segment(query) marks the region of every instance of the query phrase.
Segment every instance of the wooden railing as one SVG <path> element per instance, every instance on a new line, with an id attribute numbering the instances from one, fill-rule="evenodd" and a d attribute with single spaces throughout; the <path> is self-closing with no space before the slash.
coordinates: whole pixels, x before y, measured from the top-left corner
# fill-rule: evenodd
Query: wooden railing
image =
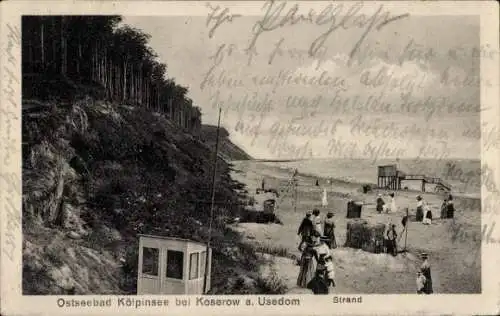
<path id="1" fill-rule="evenodd" d="M 429 177 L 424 175 L 405 175 L 405 176 L 401 178 L 404 180 L 422 180 L 426 182 L 426 183 L 435 184 L 439 185 L 449 190 L 451 189 L 451 185 L 447 183 L 440 178 L 433 177 Z"/>

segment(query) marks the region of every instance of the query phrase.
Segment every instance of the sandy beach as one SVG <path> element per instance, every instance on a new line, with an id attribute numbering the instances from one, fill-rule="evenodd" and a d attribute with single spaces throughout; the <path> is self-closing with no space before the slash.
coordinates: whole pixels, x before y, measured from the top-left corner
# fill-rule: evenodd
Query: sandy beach
<path id="1" fill-rule="evenodd" d="M 415 293 L 415 274 L 421 263 L 419 255 L 423 251 L 429 254 L 432 271 L 434 291 L 438 293 L 480 293 L 481 289 L 481 247 L 480 200 L 472 198 L 461 197 L 455 198 L 456 213 L 454 219 L 443 220 L 439 219 L 439 208 L 444 197 L 438 194 L 409 191 L 396 191 L 398 211 L 388 214 L 378 214 L 375 210 L 375 201 L 377 193 L 382 193 L 388 203 L 388 191 L 376 190 L 367 194 L 361 193 L 361 184 L 348 181 L 332 181 L 329 185 L 325 178 L 301 174 L 299 168 L 297 205 L 292 204 L 294 200 L 292 192 L 282 195 L 278 200 L 277 215 L 283 224 L 271 224 L 239 223 L 231 227 L 245 236 L 249 243 L 255 243 L 265 248 L 279 249 L 284 255 L 275 258 L 275 270 L 287 283 L 290 293 L 310 293 L 305 289 L 297 288 L 295 284 L 299 269 L 292 258 L 299 257 L 297 229 L 306 211 L 315 207 L 321 209 L 321 215 L 325 216 L 327 211 L 333 211 L 336 225 L 335 233 L 339 247 L 333 251 L 334 263 L 336 267 L 336 284 L 335 293 L 389 294 Z M 416 207 L 416 194 L 422 195 L 432 208 L 434 220 L 429 226 L 416 222 L 409 222 L 407 238 L 407 252 L 398 254 L 396 258 L 387 254 L 375 254 L 356 249 L 342 247 L 345 241 L 347 220 L 346 215 L 347 201 L 351 199 L 364 202 L 362 217 L 370 222 L 386 223 L 390 220 L 396 225 L 398 234 L 402 231 L 401 219 L 405 214 L 404 208 L 408 207 L 412 216 Z M 236 180 L 246 184 L 249 194 L 253 194 L 265 176 L 266 186 L 282 190 L 291 176 L 290 171 L 275 163 L 251 161 L 234 161 L 232 177 Z M 328 207 L 322 209 L 321 202 L 323 187 L 328 191 Z M 399 239 L 398 249 L 403 248 L 405 236 Z M 320 186 L 315 186 L 317 179 Z"/>

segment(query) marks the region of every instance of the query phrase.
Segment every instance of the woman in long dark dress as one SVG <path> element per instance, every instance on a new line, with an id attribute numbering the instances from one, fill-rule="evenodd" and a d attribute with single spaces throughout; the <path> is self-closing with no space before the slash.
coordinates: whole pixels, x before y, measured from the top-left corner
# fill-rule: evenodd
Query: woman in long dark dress
<path id="1" fill-rule="evenodd" d="M 327 238 L 326 243 L 330 249 L 334 249 L 337 248 L 336 240 L 335 235 L 335 224 L 333 218 L 333 212 L 327 212 L 327 217 L 324 222 L 324 236 Z"/>
<path id="2" fill-rule="evenodd" d="M 297 285 L 303 288 L 307 288 L 310 281 L 314 278 L 317 265 L 317 255 L 315 250 L 315 246 L 319 243 L 319 235 L 317 232 L 313 232 L 312 238 L 312 242 L 307 242 L 302 254 L 300 261 L 300 269 L 297 281 Z"/>
<path id="3" fill-rule="evenodd" d="M 416 221 L 422 221 L 424 217 L 424 202 L 421 196 L 419 194 L 416 198 L 417 202 L 416 217 Z"/>
<path id="4" fill-rule="evenodd" d="M 315 275 L 311 281 L 307 284 L 307 288 L 311 289 L 314 294 L 328 294 L 330 284 L 334 285 L 334 280 L 329 280 L 329 268 L 333 270 L 333 265 L 331 261 L 331 257 L 330 250 L 326 243 L 328 238 L 320 236 L 316 234 L 314 238 L 315 242 L 313 255 L 317 264 L 315 271 Z M 330 274 L 333 276 L 333 273 Z"/>
<path id="5" fill-rule="evenodd" d="M 441 206 L 440 218 L 443 219 L 447 218 L 447 210 L 448 206 L 447 199 L 444 199 L 444 200 Z"/>
<path id="6" fill-rule="evenodd" d="M 447 205 L 446 218 L 453 218 L 454 216 L 455 209 L 454 207 L 452 194 L 451 196 L 450 194 L 447 201 Z"/>

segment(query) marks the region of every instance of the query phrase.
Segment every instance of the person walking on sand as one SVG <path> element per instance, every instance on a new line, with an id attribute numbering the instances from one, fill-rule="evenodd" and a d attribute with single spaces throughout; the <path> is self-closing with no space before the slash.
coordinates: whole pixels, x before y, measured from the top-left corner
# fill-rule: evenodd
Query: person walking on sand
<path id="1" fill-rule="evenodd" d="M 314 278 L 317 265 L 317 254 L 314 248 L 319 242 L 319 235 L 317 232 L 313 231 L 310 241 L 306 242 L 306 246 L 302 252 L 300 263 L 300 267 L 299 274 L 297 280 L 297 284 L 299 287 L 306 288 L 311 280 Z"/>
<path id="2" fill-rule="evenodd" d="M 298 234 L 301 238 L 301 240 L 298 247 L 299 251 L 303 251 L 302 247 L 305 243 L 310 242 L 311 235 L 314 229 L 312 219 L 312 213 L 311 211 L 307 211 L 305 216 L 302 221 L 298 229 Z"/>
<path id="3" fill-rule="evenodd" d="M 385 204 L 385 201 L 383 199 L 381 194 L 379 194 L 377 195 L 376 206 L 376 210 L 379 214 L 383 212 Z"/>
<path id="4" fill-rule="evenodd" d="M 446 197 L 443 201 L 443 202 L 440 209 L 440 218 L 443 219 L 447 218 L 447 214 L 448 202 Z"/>
<path id="5" fill-rule="evenodd" d="M 387 213 L 392 212 L 392 213 L 397 212 L 397 207 L 396 203 L 395 194 L 393 191 L 391 194 L 390 192 L 391 203 L 390 201 L 390 206 L 391 207 L 387 208 Z"/>
<path id="6" fill-rule="evenodd" d="M 419 195 L 417 195 L 416 200 L 417 200 L 416 217 L 416 221 L 422 221 L 424 216 L 424 203 L 423 198 Z"/>
<path id="7" fill-rule="evenodd" d="M 422 223 L 425 225 L 430 225 L 432 222 L 432 212 L 430 206 L 426 203 L 424 202 L 423 206 L 424 212 L 424 219 L 423 217 Z"/>
<path id="8" fill-rule="evenodd" d="M 453 201 L 453 197 L 451 194 L 448 196 L 447 203 L 446 218 L 454 218 L 455 209 L 454 206 Z"/>
<path id="9" fill-rule="evenodd" d="M 327 239 L 326 242 L 327 246 L 331 249 L 333 249 L 337 248 L 336 240 L 335 235 L 335 224 L 333 218 L 333 212 L 328 212 L 326 218 L 324 222 L 324 228 L 323 233 L 324 231 L 324 235 Z"/>
<path id="10" fill-rule="evenodd" d="M 387 244 L 388 242 L 387 252 L 393 255 L 393 256 L 397 256 L 397 247 L 396 238 L 397 240 L 396 225 L 394 224 L 393 223 L 387 233 Z"/>
<path id="11" fill-rule="evenodd" d="M 326 208 L 328 205 L 328 201 L 326 188 L 324 188 L 323 191 L 322 200 L 322 204 L 323 208 Z"/>
<path id="12" fill-rule="evenodd" d="M 326 263 L 325 259 L 330 256 L 330 250 L 326 243 L 327 239 L 327 238 L 322 236 L 320 237 L 319 238 L 319 242 L 316 242 L 314 245 L 315 256 L 317 260 L 317 269 L 326 269 L 325 264 Z"/>
<path id="13" fill-rule="evenodd" d="M 313 211 L 313 216 L 312 221 L 313 219 L 314 230 L 318 232 L 320 237 L 323 235 L 322 226 L 321 224 L 322 222 L 320 215 L 320 210 L 315 208 Z"/>
<path id="14" fill-rule="evenodd" d="M 317 238 L 318 235 L 316 234 L 314 245 L 314 255 L 317 262 L 315 276 L 308 285 L 308 288 L 312 289 L 314 294 L 328 294 L 328 292 L 330 285 L 335 286 L 334 277 L 334 270 L 333 263 L 329 247 L 326 244 L 328 238 L 324 237 L 319 237 L 319 241 Z"/>
<path id="15" fill-rule="evenodd" d="M 433 292 L 432 280 L 430 262 L 429 264 L 428 258 L 428 254 L 426 253 L 422 253 L 421 256 L 424 261 L 423 262 L 421 266 L 421 269 L 422 273 L 426 280 L 424 284 L 424 288 L 423 290 L 425 294 L 432 294 Z"/>

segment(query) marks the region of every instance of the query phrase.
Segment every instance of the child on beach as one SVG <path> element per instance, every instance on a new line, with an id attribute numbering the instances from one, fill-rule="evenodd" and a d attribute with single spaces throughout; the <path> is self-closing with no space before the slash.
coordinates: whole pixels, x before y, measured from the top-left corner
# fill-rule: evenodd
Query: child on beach
<path id="1" fill-rule="evenodd" d="M 327 240 L 328 242 L 328 237 L 320 237 L 321 244 L 316 249 L 318 257 L 318 267 L 317 269 L 321 270 L 325 270 L 325 277 L 329 286 L 334 285 L 335 287 L 334 276 L 335 278 L 334 267 L 330 249 L 326 245 Z"/>
<path id="2" fill-rule="evenodd" d="M 335 287 L 335 283 L 334 278 L 335 280 L 335 274 L 333 262 L 331 255 L 330 255 L 324 258 L 324 265 L 326 269 L 326 272 L 327 282 L 329 286 Z"/>
<path id="3" fill-rule="evenodd" d="M 423 207 L 424 211 L 424 215 L 425 214 L 423 219 L 422 222 L 425 225 L 430 225 L 432 222 L 432 212 L 430 206 L 426 203 L 424 203 Z"/>
<path id="4" fill-rule="evenodd" d="M 417 271 L 417 276 L 416 280 L 417 288 L 417 294 L 425 294 L 424 289 L 425 291 L 425 287 L 426 279 L 422 272 L 421 268 L 420 270 Z"/>
<path id="5" fill-rule="evenodd" d="M 312 290 L 313 294 L 328 294 L 329 292 L 329 288 L 324 276 L 325 270 L 316 270 L 315 275 L 311 281 L 307 283 L 307 288 L 311 290 Z"/>

